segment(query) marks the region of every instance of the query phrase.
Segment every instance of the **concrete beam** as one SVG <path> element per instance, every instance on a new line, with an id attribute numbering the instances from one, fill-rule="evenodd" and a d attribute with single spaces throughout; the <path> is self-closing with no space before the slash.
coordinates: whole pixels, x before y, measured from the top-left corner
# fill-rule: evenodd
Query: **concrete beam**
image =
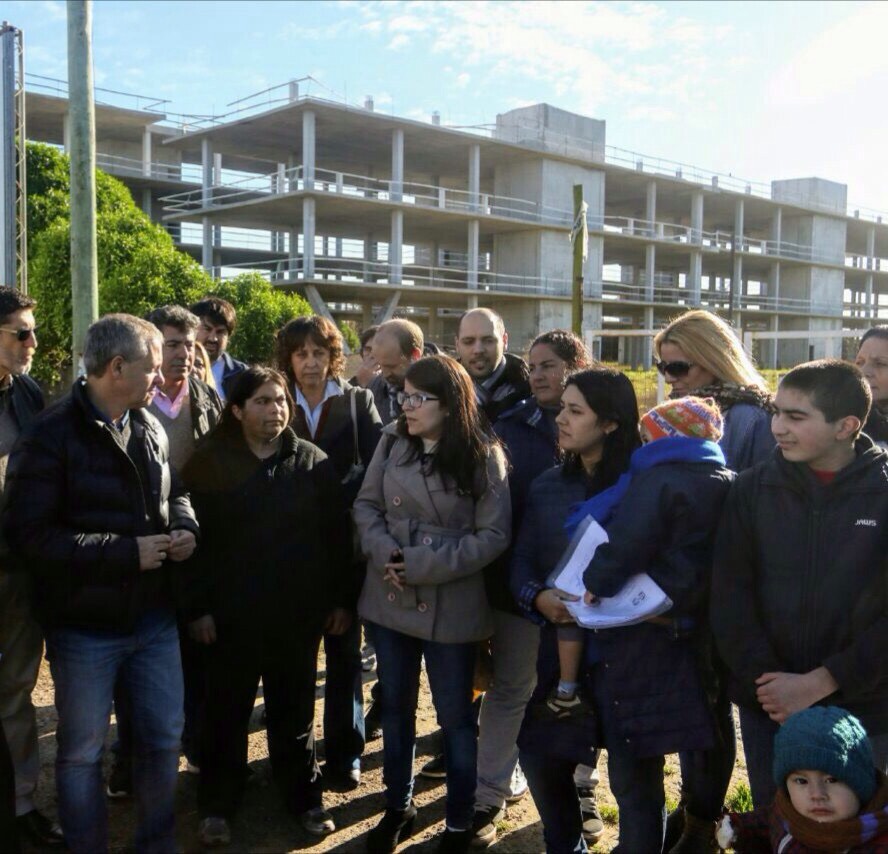
<path id="1" fill-rule="evenodd" d="M 374 321 L 374 325 L 379 325 L 391 319 L 399 303 L 401 291 L 393 291 L 381 308 Z"/>

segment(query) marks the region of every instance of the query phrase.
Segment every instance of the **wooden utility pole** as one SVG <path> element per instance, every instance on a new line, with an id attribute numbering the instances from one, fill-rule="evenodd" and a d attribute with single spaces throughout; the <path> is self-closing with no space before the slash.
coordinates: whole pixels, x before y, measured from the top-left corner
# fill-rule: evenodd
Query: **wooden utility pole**
<path id="1" fill-rule="evenodd" d="M 583 200 L 583 185 L 574 185 L 573 191 L 574 203 L 574 217 L 571 238 L 573 246 L 573 279 L 572 302 L 572 331 L 582 339 L 583 311 L 583 264 L 587 255 L 588 234 L 586 220 L 586 206 Z"/>
<path id="2" fill-rule="evenodd" d="M 98 317 L 95 169 L 95 122 L 91 43 L 92 21 L 92 0 L 68 0 L 67 9 L 70 151 L 70 219 L 73 371 L 76 376 L 82 363 L 83 348 L 87 329 Z"/>

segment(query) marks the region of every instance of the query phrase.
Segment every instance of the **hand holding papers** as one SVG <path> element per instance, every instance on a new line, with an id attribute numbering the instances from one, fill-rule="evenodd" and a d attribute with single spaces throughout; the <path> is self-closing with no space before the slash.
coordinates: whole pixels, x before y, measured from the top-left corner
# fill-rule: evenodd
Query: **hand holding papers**
<path id="1" fill-rule="evenodd" d="M 598 599 L 595 604 L 587 605 L 583 601 L 565 602 L 565 606 L 580 626 L 587 628 L 605 628 L 632 625 L 663 613 L 671 608 L 673 603 L 660 587 L 647 574 L 641 573 L 629 578 L 624 586 L 615 596 Z M 583 574 L 591 561 L 599 545 L 608 541 L 607 532 L 589 515 L 580 524 L 565 554 L 549 578 L 549 583 L 554 587 L 582 598 L 586 591 L 583 581 Z"/>

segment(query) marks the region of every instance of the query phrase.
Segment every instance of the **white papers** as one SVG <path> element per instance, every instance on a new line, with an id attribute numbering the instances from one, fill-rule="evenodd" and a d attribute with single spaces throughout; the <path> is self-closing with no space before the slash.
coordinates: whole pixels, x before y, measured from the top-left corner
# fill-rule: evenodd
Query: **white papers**
<path id="1" fill-rule="evenodd" d="M 605 628 L 632 625 L 668 611 L 674 605 L 667 595 L 647 574 L 640 573 L 630 577 L 622 589 L 614 597 L 600 598 L 594 605 L 586 605 L 583 601 L 563 603 L 579 625 L 586 628 Z M 550 576 L 549 583 L 560 590 L 581 597 L 587 592 L 582 578 L 599 545 L 608 541 L 607 532 L 589 515 L 580 524 L 566 552 L 555 571 Z"/>

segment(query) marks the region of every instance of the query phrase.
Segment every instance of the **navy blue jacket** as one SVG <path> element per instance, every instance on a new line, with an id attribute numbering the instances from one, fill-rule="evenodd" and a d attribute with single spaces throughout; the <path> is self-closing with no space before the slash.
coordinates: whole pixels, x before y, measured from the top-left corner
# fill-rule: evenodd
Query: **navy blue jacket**
<path id="1" fill-rule="evenodd" d="M 494 426 L 494 432 L 503 443 L 510 466 L 509 475 L 509 486 L 512 505 L 512 531 L 520 531 L 531 483 L 542 473 L 556 464 L 558 460 L 557 437 L 552 428 L 551 421 L 533 398 L 528 398 L 501 416 Z M 488 598 L 492 607 L 517 614 L 521 613 L 512 595 L 509 582 L 510 549 L 485 570 L 485 580 Z"/>
<path id="2" fill-rule="evenodd" d="M 223 352 L 220 357 L 224 365 L 222 377 L 222 389 L 223 393 L 227 399 L 231 389 L 234 379 L 249 367 L 245 362 L 235 359 L 227 352 Z"/>
<path id="3" fill-rule="evenodd" d="M 888 498 L 888 454 L 863 434 L 856 443 L 856 459 L 823 486 L 805 464 L 788 462 L 778 450 L 770 460 L 742 473 L 731 490 L 722 521 L 715 555 L 711 620 L 719 649 L 734 678 L 734 699 L 742 704 L 758 709 L 754 681 L 764 672 L 805 673 L 824 665 L 839 684 L 840 691 L 823 702 L 844 707 L 859 717 L 871 735 L 888 733 Z"/>
<path id="4" fill-rule="evenodd" d="M 600 595 L 613 595 L 633 573 L 648 572 L 676 603 L 669 617 L 703 617 L 713 541 L 721 508 L 733 475 L 717 464 L 681 463 L 655 467 L 636 476 L 607 528 L 610 542 L 600 546 L 584 577 L 588 587 Z M 712 742 L 712 726 L 698 663 L 698 642 L 695 636 L 677 636 L 667 627 L 648 623 L 593 632 L 594 643 L 587 643 L 587 651 L 594 648 L 600 694 L 606 698 L 616 723 L 615 737 L 638 757 L 709 747 Z M 514 557 L 512 583 L 520 604 L 539 621 L 543 618 L 533 610 L 533 600 L 568 544 L 562 525 L 570 507 L 586 496 L 583 476 L 565 477 L 556 468 L 535 480 Z M 548 691 L 557 675 L 557 654 L 554 666 L 538 667 L 538 693 Z M 541 666 L 545 650 L 541 644 Z"/>

